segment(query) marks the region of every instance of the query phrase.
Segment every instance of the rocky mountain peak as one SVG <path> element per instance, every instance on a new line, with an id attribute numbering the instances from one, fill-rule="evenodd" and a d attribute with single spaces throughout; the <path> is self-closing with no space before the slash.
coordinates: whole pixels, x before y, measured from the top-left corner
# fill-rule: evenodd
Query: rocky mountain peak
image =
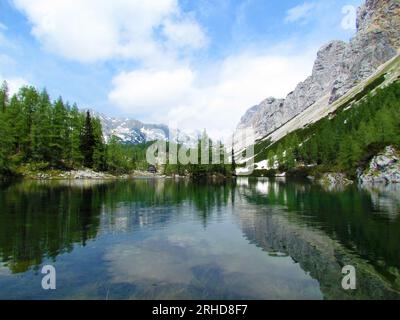
<path id="1" fill-rule="evenodd" d="M 270 97 L 266 99 L 260 104 L 267 104 L 265 105 L 272 104 L 276 101 L 278 100 L 274 97 Z"/>
<path id="2" fill-rule="evenodd" d="M 109 117 L 103 114 L 91 110 L 91 113 L 101 121 L 103 130 L 103 135 L 106 141 L 109 141 L 113 136 L 123 143 L 135 145 L 159 140 L 164 141 L 169 141 L 170 138 L 179 143 L 190 146 L 195 144 L 200 133 L 196 131 L 190 132 L 184 132 L 178 129 L 170 128 L 166 125 L 162 124 L 146 124 L 131 118 Z"/>
<path id="3" fill-rule="evenodd" d="M 347 47 L 347 43 L 343 41 L 334 40 L 325 45 L 319 50 L 317 54 L 317 58 L 314 64 L 313 71 L 313 75 L 316 76 L 319 74 L 326 72 L 326 67 L 332 64 L 338 63 L 334 60 L 340 56 L 344 53 Z"/>
<path id="4" fill-rule="evenodd" d="M 367 0 L 363 6 L 358 10 L 357 27 L 357 32 L 355 36 L 350 42 L 338 41 L 332 41 L 322 47 L 318 52 L 311 76 L 301 83 L 283 100 L 277 100 L 273 98 L 268 98 L 258 105 L 250 109 L 241 120 L 239 128 L 253 127 L 257 135 L 256 139 L 260 139 L 267 136 L 275 130 L 322 99 L 326 99 L 326 108 L 361 82 L 365 80 L 375 72 L 377 68 L 398 54 L 400 46 L 400 0 Z"/>

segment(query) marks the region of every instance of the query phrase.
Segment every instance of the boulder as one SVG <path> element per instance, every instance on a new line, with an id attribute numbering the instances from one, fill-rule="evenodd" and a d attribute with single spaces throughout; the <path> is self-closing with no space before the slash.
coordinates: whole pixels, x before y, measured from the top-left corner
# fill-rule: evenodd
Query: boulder
<path id="1" fill-rule="evenodd" d="M 347 179 L 346 175 L 342 173 L 326 173 L 318 180 L 319 184 L 329 191 L 340 190 L 341 190 L 354 183 L 352 180 Z"/>
<path id="2" fill-rule="evenodd" d="M 379 183 L 383 184 L 396 183 L 400 183 L 400 156 L 398 151 L 392 146 L 387 146 L 384 151 L 376 156 L 370 161 L 369 165 L 366 170 L 358 170 L 358 178 L 361 184 L 372 184 Z"/>

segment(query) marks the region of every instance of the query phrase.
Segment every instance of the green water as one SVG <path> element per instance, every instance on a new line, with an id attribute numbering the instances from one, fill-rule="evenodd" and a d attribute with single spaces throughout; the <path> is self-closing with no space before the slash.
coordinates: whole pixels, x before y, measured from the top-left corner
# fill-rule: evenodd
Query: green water
<path id="1" fill-rule="evenodd" d="M 0 186 L 0 299 L 342 299 L 399 299 L 400 292 L 400 186 L 360 189 L 353 186 L 345 190 L 326 190 L 306 182 L 243 178 L 234 183 L 201 183 L 156 179 L 115 182 L 86 181 L 60 182 L 19 182 Z M 43 291 L 41 268 L 49 263 L 56 268 L 57 290 Z M 356 269 L 357 290 L 343 291 L 341 269 L 346 265 L 353 265 Z"/>

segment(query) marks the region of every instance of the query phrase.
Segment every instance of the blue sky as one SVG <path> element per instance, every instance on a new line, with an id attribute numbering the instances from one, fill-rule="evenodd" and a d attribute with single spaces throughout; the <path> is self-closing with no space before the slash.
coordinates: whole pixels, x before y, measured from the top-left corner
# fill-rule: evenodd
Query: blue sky
<path id="1" fill-rule="evenodd" d="M 264 0 L 101 0 L 0 0 L 0 79 L 8 80 L 13 90 L 24 84 L 31 84 L 40 88 L 46 87 L 54 99 L 61 94 L 65 100 L 76 102 L 83 108 L 92 108 L 109 115 L 118 116 L 130 116 L 143 121 L 172 124 L 187 130 L 207 128 L 213 135 L 224 135 L 234 128 L 245 110 L 270 96 L 283 97 L 310 74 L 318 48 L 330 40 L 338 39 L 347 40 L 355 34 L 355 8 L 361 4 L 361 0 L 268 1 Z"/>

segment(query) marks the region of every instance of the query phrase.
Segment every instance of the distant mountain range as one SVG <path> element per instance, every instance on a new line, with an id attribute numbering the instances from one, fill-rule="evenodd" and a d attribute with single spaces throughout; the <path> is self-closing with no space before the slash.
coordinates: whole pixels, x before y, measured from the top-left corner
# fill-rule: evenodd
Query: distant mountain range
<path id="1" fill-rule="evenodd" d="M 110 117 L 92 110 L 92 114 L 100 119 L 103 129 L 103 134 L 106 141 L 109 141 L 112 136 L 117 137 L 121 142 L 135 145 L 158 140 L 169 141 L 171 136 L 174 141 L 186 145 L 193 145 L 197 140 L 200 134 L 199 132 L 195 131 L 190 133 L 175 129 L 170 128 L 163 124 L 146 124 L 131 118 Z"/>

